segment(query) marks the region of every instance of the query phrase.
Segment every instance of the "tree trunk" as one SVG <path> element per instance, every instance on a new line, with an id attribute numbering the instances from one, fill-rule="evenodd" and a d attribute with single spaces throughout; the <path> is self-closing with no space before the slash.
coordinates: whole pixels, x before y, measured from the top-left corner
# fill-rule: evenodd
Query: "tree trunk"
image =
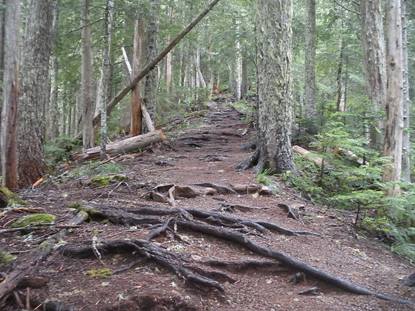
<path id="1" fill-rule="evenodd" d="M 386 106 L 386 116 L 384 146 L 384 155 L 391 158 L 391 165 L 387 166 L 385 169 L 383 178 L 385 182 L 399 182 L 401 178 L 402 160 L 403 117 L 402 108 L 403 96 L 402 92 L 403 86 L 403 56 L 402 47 L 401 0 L 390 0 L 386 8 L 386 30 L 387 42 L 386 49 L 387 61 L 386 65 L 387 75 Z M 394 186 L 388 194 L 395 195 L 400 192 L 398 186 Z"/>
<path id="2" fill-rule="evenodd" d="M 316 119 L 317 115 L 316 104 L 316 75 L 315 71 L 316 55 L 316 0 L 307 0 L 306 3 L 307 17 L 305 31 L 305 79 L 304 83 L 305 87 L 304 92 L 304 106 L 305 117 L 310 121 L 307 131 L 313 134 L 316 134 Z"/>
<path id="3" fill-rule="evenodd" d="M 159 29 L 159 22 L 160 0 L 150 0 L 150 8 L 148 20 L 147 37 L 146 43 L 147 47 L 146 52 L 146 63 L 148 64 L 157 57 L 157 40 Z M 157 69 L 153 68 L 148 74 L 145 81 L 145 103 L 149 111 L 151 118 L 155 121 L 156 107 L 157 85 Z"/>
<path id="4" fill-rule="evenodd" d="M 101 78 L 100 76 L 97 98 L 97 104 L 101 116 L 100 121 L 101 121 L 100 134 L 101 159 L 106 159 L 107 129 L 107 123 L 106 104 L 109 97 L 110 84 L 111 76 L 111 56 L 112 34 L 114 7 L 113 0 L 107 0 L 105 9 L 104 28 L 102 59 L 101 72 Z"/>
<path id="5" fill-rule="evenodd" d="M 410 154 L 411 150 L 410 135 L 410 113 L 411 103 L 409 89 L 409 73 L 408 50 L 408 22 L 407 24 L 408 15 L 407 17 L 408 1 L 406 0 L 402 0 L 402 26 L 403 34 L 402 32 L 403 48 L 403 114 L 403 144 L 402 171 L 402 180 L 406 182 L 411 182 L 411 175 Z"/>
<path id="6" fill-rule="evenodd" d="M 140 61 L 142 58 L 143 43 L 143 39 L 144 27 L 142 19 L 137 19 L 135 22 L 134 33 L 132 61 L 131 75 L 131 79 L 139 73 L 140 67 Z M 133 136 L 140 135 L 142 132 L 142 117 L 141 102 L 142 100 L 140 92 L 140 83 L 138 83 L 132 91 L 131 102 L 131 121 L 130 134 Z"/>
<path id="7" fill-rule="evenodd" d="M 379 112 L 384 111 L 386 103 L 386 67 L 385 46 L 383 22 L 381 7 L 381 0 L 361 0 L 361 13 L 362 35 L 362 41 L 364 52 L 364 61 L 367 83 L 368 96 L 372 104 L 372 111 L 376 118 L 370 129 L 370 146 L 377 150 L 381 150 L 382 146 L 382 137 L 383 121 Z"/>
<path id="8" fill-rule="evenodd" d="M 107 153 L 110 155 L 114 155 L 137 151 L 150 145 L 154 143 L 160 142 L 166 139 L 165 136 L 161 130 L 157 130 L 141 135 L 135 136 L 113 143 L 107 145 Z M 74 160 L 81 161 L 89 160 L 98 158 L 100 154 L 100 147 L 95 147 L 83 151 L 83 153 L 74 155 Z"/>
<path id="9" fill-rule="evenodd" d="M 47 134 L 47 139 L 51 140 L 59 136 L 59 122 L 58 118 L 59 114 L 58 99 L 58 71 L 59 67 L 57 53 L 56 48 L 57 44 L 58 32 L 59 8 L 57 0 L 54 4 L 53 17 L 52 27 L 53 49 L 51 57 L 50 82 L 51 87 L 49 105 L 50 108 L 48 114 L 48 125 L 46 130 Z"/>
<path id="10" fill-rule="evenodd" d="M 235 22 L 236 26 L 236 30 L 235 51 L 235 96 L 238 101 L 242 98 L 242 80 L 243 76 L 242 69 L 242 55 L 240 39 L 240 22 L 241 21 L 237 20 Z"/>
<path id="11" fill-rule="evenodd" d="M 5 44 L 8 48 L 4 50 L 4 65 L 3 88 L 3 101 L 1 118 L 2 120 L 1 125 L 2 127 L 0 141 L 0 148 L 2 164 L 2 171 L 3 175 L 2 184 L 12 190 L 18 189 L 17 156 L 17 141 L 16 132 L 17 108 L 19 99 L 18 62 L 18 57 L 20 48 L 19 43 L 20 11 L 20 0 L 9 0 L 6 7 L 5 14 L 5 35 L 4 39 Z"/>
<path id="12" fill-rule="evenodd" d="M 345 43 L 344 38 L 340 38 L 340 51 L 338 67 L 336 81 L 337 79 L 337 93 L 336 108 L 338 112 L 345 112 L 345 99 L 344 84 L 344 80 L 343 76 L 344 76 L 343 70 L 344 65 Z"/>
<path id="13" fill-rule="evenodd" d="M 91 33 L 89 15 L 91 0 L 81 0 L 81 29 L 82 59 L 81 78 L 82 100 L 83 114 L 82 112 L 83 135 L 83 148 L 88 149 L 94 145 L 94 140 L 93 119 L 94 115 L 93 98 L 93 93 L 92 76 L 93 72 L 92 57 L 92 50 Z"/>
<path id="14" fill-rule="evenodd" d="M 2 89 L 3 84 L 4 62 L 4 32 L 5 26 L 4 28 L 5 18 L 5 2 L 4 0 L 0 0 L 0 6 L 4 7 L 0 11 L 0 138 L 1 136 L 2 129 L 1 124 L 2 121 L 1 114 L 3 102 L 3 87 Z M 0 177 L 2 174 L 2 165 L 0 165 Z M 1 158 L 2 154 L 0 151 L 0 164 L 1 162 Z M 0 140 L 0 149 L 1 147 L 1 138 Z"/>
<path id="15" fill-rule="evenodd" d="M 280 173 L 294 168 L 291 144 L 292 108 L 292 82 L 291 71 L 292 49 L 292 4 L 290 0 L 259 0 L 257 7 L 257 24 L 256 28 L 257 32 L 258 91 L 258 123 L 259 158 L 258 169 L 268 168 L 272 172 Z"/>
<path id="16" fill-rule="evenodd" d="M 39 113 L 48 101 L 50 96 L 49 79 L 49 64 L 52 47 L 52 27 L 54 6 L 56 5 L 55 0 L 32 0 L 29 5 L 30 14 L 27 21 L 25 37 L 23 44 L 21 72 L 22 72 L 21 93 L 19 111 L 19 163 L 18 167 L 19 177 L 19 184 L 24 187 L 30 185 L 37 180 L 44 174 L 46 167 L 44 161 L 43 149 L 45 129 L 46 124 L 41 113 Z"/>

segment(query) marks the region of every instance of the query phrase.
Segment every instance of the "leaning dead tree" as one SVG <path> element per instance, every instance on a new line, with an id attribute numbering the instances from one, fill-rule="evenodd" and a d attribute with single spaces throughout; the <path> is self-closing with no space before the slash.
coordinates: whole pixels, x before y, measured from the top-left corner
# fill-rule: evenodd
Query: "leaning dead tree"
<path id="1" fill-rule="evenodd" d="M 190 24 L 179 33 L 159 55 L 152 61 L 138 74 L 131 80 L 130 84 L 125 87 L 117 93 L 115 97 L 111 99 L 107 106 L 107 115 L 110 115 L 112 111 L 116 106 L 130 91 L 134 89 L 137 84 L 162 60 L 202 19 L 207 15 L 220 0 L 213 0 Z M 98 114 L 93 121 L 94 126 L 100 123 L 100 116 Z"/>

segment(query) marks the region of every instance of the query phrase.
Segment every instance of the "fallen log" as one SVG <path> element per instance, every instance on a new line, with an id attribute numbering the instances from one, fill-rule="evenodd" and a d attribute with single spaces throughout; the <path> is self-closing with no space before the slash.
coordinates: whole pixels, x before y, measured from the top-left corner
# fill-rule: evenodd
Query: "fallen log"
<path id="1" fill-rule="evenodd" d="M 322 167 L 323 165 L 324 160 L 320 157 L 305 149 L 297 145 L 294 145 L 292 148 L 294 152 L 302 156 L 306 159 L 313 162 L 314 163 L 319 167 Z"/>
<path id="2" fill-rule="evenodd" d="M 141 148 L 144 148 L 154 143 L 160 142 L 165 140 L 166 138 L 161 129 L 141 135 L 132 137 L 107 145 L 106 148 L 107 154 L 114 155 L 131 152 L 135 151 Z M 77 161 L 83 161 L 87 160 L 96 159 L 100 157 L 101 147 L 95 147 L 86 150 L 82 153 L 80 153 L 73 155 L 73 159 Z"/>

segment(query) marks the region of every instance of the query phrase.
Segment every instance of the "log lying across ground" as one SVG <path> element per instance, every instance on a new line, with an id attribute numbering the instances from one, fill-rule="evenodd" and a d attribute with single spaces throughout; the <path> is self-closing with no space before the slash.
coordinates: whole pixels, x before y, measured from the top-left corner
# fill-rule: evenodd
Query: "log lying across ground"
<path id="1" fill-rule="evenodd" d="M 161 130 L 157 130 L 141 135 L 132 137 L 119 141 L 109 144 L 106 147 L 107 154 L 114 155 L 131 152 L 144 148 L 154 143 L 165 141 L 166 137 Z M 96 159 L 100 157 L 101 147 L 95 147 L 86 150 L 82 153 L 76 154 L 73 157 L 74 160 L 79 161 L 83 161 L 87 160 Z"/>
<path id="2" fill-rule="evenodd" d="M 373 296 L 382 299 L 405 304 L 415 304 L 406 300 L 395 298 L 361 286 L 316 268 L 303 261 L 271 248 L 263 246 L 248 237 L 248 234 L 240 232 L 236 224 L 241 223 L 241 219 L 228 216 L 228 215 L 192 209 L 173 209 L 155 208 L 119 209 L 94 207 L 82 209 L 91 215 L 91 218 L 98 217 L 98 219 L 107 219 L 113 223 L 128 225 L 139 224 L 144 225 L 147 218 L 151 224 L 157 224 L 157 216 L 159 216 L 159 221 L 158 226 L 176 232 L 176 228 L 195 232 L 207 235 L 239 245 L 257 255 L 275 260 L 284 266 L 324 282 L 337 288 L 353 294 Z M 201 273 L 199 268 L 196 272 L 208 279 L 201 282 L 195 281 L 200 285 L 206 285 L 211 288 L 215 288 L 222 291 L 222 289 L 214 278 L 207 276 L 209 273 Z M 252 222 L 242 222 L 242 225 L 261 232 L 263 228 L 272 229 L 276 228 L 267 228 L 270 223 L 250 221 Z M 193 281 L 187 277 L 194 275 L 187 275 L 182 271 L 178 271 L 173 267 L 169 267 L 171 263 L 161 263 L 172 270 L 178 275 L 189 281 Z M 72 256 L 77 253 L 76 246 L 67 245 L 63 251 Z M 150 240 L 144 241 L 138 241 L 134 249 L 138 244 L 142 246 L 147 243 L 145 248 L 152 246 Z M 172 216 L 172 212 L 167 212 L 171 210 L 178 215 L 172 219 L 164 220 L 161 216 Z M 81 250 L 80 254 L 91 254 L 90 248 Z M 110 246 L 120 242 L 109 241 L 105 244 Z M 176 256 L 173 261 L 173 266 L 176 266 L 178 258 Z M 152 257 L 152 255 L 144 252 L 147 258 Z M 160 261 L 156 258 L 151 258 L 153 259 L 160 264 Z M 143 253 L 143 250 L 136 249 L 139 253 Z M 157 231 L 161 234 L 162 230 Z M 186 262 L 181 263 L 185 266 Z M 152 239 L 156 236 L 152 235 Z"/>

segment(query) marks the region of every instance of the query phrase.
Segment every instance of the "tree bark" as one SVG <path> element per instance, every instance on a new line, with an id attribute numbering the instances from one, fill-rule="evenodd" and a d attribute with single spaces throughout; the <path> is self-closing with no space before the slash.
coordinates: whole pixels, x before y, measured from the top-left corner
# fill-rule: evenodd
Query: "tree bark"
<path id="1" fill-rule="evenodd" d="M 316 54 L 316 0 L 307 0 L 306 3 L 307 17 L 305 31 L 305 79 L 304 83 L 305 87 L 304 92 L 305 117 L 310 121 L 310 127 L 306 130 L 312 133 L 316 133 L 315 125 L 316 121 L 317 114 L 316 107 L 316 76 L 315 72 Z"/>
<path id="2" fill-rule="evenodd" d="M 243 66 L 242 61 L 243 63 L 242 55 L 240 37 L 240 22 L 239 20 L 235 20 L 236 33 L 235 46 L 235 96 L 238 101 L 242 98 L 242 92 Z"/>
<path id="3" fill-rule="evenodd" d="M 136 83 L 138 84 L 132 89 L 131 104 L 131 117 L 130 134 L 133 136 L 140 135 L 142 132 L 142 115 L 141 104 L 142 100 L 140 92 L 140 83 Z M 131 79 L 139 73 L 140 67 L 140 61 L 142 57 L 143 43 L 143 39 L 144 27 L 142 19 L 138 20 L 138 18 L 135 22 L 134 31 L 132 62 L 132 66 L 130 74 Z"/>
<path id="4" fill-rule="evenodd" d="M 0 138 L 1 136 L 2 129 L 1 124 L 2 121 L 1 114 L 3 102 L 3 87 L 2 89 L 3 84 L 4 64 L 4 32 L 5 26 L 4 28 L 5 18 L 5 2 L 4 0 L 0 0 L 0 6 L 2 6 L 2 8 L 0 11 Z M 2 175 L 2 165 L 0 165 L 0 175 Z M 1 162 L 1 158 L 2 154 L 0 151 L 0 164 Z M 0 140 L 0 149 L 1 147 L 1 138 Z"/>
<path id="5" fill-rule="evenodd" d="M 2 119 L 1 125 L 2 127 L 0 141 L 0 148 L 3 179 L 2 184 L 12 190 L 18 189 L 17 156 L 17 133 L 16 129 L 17 111 L 19 98 L 18 61 L 18 57 L 20 49 L 19 42 L 20 12 L 20 0 L 10 0 L 7 4 L 5 12 L 5 26 L 4 41 L 7 48 L 4 52 L 3 98 L 1 119 Z"/>
<path id="6" fill-rule="evenodd" d="M 52 47 L 52 25 L 55 0 L 32 0 L 29 5 L 30 14 L 27 21 L 25 37 L 23 44 L 21 73 L 22 73 L 20 107 L 19 108 L 19 144 L 18 148 L 19 156 L 18 163 L 19 181 L 19 185 L 23 187 L 30 185 L 37 180 L 44 174 L 46 167 L 44 161 L 43 148 L 45 129 L 46 125 L 43 118 L 43 115 L 39 113 L 49 100 L 50 95 L 49 82 L 49 64 Z"/>
<path id="7" fill-rule="evenodd" d="M 364 64 L 366 75 L 368 96 L 372 104 L 372 111 L 375 117 L 373 124 L 370 128 L 370 146 L 377 150 L 381 150 L 382 146 L 382 139 L 383 121 L 379 112 L 384 111 L 386 103 L 386 65 L 385 46 L 381 0 L 361 0 L 361 7 L 362 41 L 364 52 Z"/>
<path id="8" fill-rule="evenodd" d="M 101 77 L 99 81 L 100 84 L 98 88 L 97 105 L 99 109 L 101 117 L 100 138 L 101 155 L 101 159 L 105 159 L 106 157 L 107 131 L 107 121 L 106 104 L 109 97 L 110 83 L 111 77 L 111 56 L 112 34 L 113 21 L 114 9 L 114 4 L 113 0 L 107 0 L 106 5 L 105 11 L 104 26 L 104 36 L 103 43 L 104 45 L 102 54 Z"/>
<path id="9" fill-rule="evenodd" d="M 258 138 L 260 157 L 257 169 L 269 168 L 271 172 L 279 173 L 294 169 L 291 142 L 291 131 L 293 110 L 292 105 L 292 80 L 291 71 L 292 49 L 292 4 L 290 0 L 259 0 L 257 7 L 257 23 L 256 27 L 257 33 L 258 92 Z"/>
<path id="10" fill-rule="evenodd" d="M 165 140 L 165 136 L 161 130 L 156 130 L 145 134 L 132 137 L 107 145 L 107 151 L 108 155 L 113 155 L 130 152 L 137 151 L 150 145 Z M 86 150 L 82 153 L 74 156 L 74 160 L 83 161 L 98 158 L 100 154 L 100 147 L 95 147 Z"/>
<path id="11" fill-rule="evenodd" d="M 403 48 L 403 127 L 404 125 L 403 134 L 403 144 L 402 171 L 402 180 L 406 182 L 411 182 L 411 171 L 410 154 L 411 150 L 410 135 L 410 114 L 411 102 L 409 88 L 409 72 L 408 49 L 408 24 L 407 22 L 408 18 L 407 14 L 408 6 L 408 0 L 402 0 L 402 26 L 403 34 L 402 32 Z"/>
<path id="12" fill-rule="evenodd" d="M 93 71 L 92 58 L 92 53 L 91 30 L 89 15 L 91 0 L 81 0 L 81 29 L 82 59 L 81 78 L 82 100 L 83 114 L 82 112 L 83 135 L 83 148 L 88 149 L 94 145 L 94 140 L 93 119 L 94 115 L 93 98 L 93 94 L 92 75 Z"/>
<path id="13" fill-rule="evenodd" d="M 59 66 L 56 48 L 57 45 L 58 31 L 59 9 L 57 0 L 54 5 L 53 16 L 52 29 L 53 45 L 53 49 L 51 58 L 50 81 L 51 88 L 50 97 L 50 110 L 48 114 L 48 125 L 46 130 L 47 132 L 47 139 L 51 140 L 59 136 L 59 118 L 58 95 L 58 76 Z"/>
<path id="14" fill-rule="evenodd" d="M 157 57 L 157 40 L 159 29 L 159 22 L 160 0 L 150 0 L 150 8 L 148 20 L 147 36 L 146 45 L 146 60 L 147 64 Z M 145 103 L 151 116 L 154 121 L 156 113 L 157 87 L 157 64 L 148 74 L 145 81 L 145 91 L 144 89 L 145 97 Z"/>
<path id="15" fill-rule="evenodd" d="M 391 164 L 385 168 L 383 178 L 385 182 L 398 182 L 401 180 L 402 160 L 403 117 L 402 109 L 403 97 L 402 91 L 403 87 L 403 60 L 402 41 L 401 0 L 390 0 L 386 8 L 386 30 L 387 42 L 386 49 L 387 61 L 386 65 L 387 75 L 386 106 L 386 116 L 384 146 L 384 155 L 391 158 Z M 400 192 L 398 186 L 393 186 L 389 193 L 391 195 L 395 195 Z"/>

